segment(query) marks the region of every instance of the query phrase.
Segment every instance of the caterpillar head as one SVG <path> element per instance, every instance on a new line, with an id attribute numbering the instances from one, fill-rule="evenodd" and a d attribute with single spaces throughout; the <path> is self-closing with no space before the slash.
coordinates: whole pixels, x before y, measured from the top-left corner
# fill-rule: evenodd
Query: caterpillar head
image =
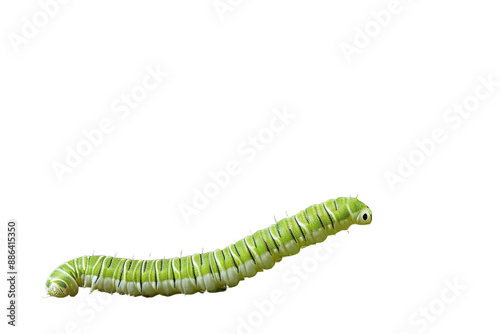
<path id="1" fill-rule="evenodd" d="M 76 282 L 69 280 L 66 276 L 64 280 L 63 278 L 64 274 L 68 275 L 68 274 L 56 271 L 47 279 L 46 286 L 46 291 L 49 296 L 57 297 L 60 298 L 65 297 L 69 295 L 74 297 L 78 291 L 78 286 Z"/>
<path id="2" fill-rule="evenodd" d="M 372 212 L 370 208 L 356 198 L 350 198 L 346 200 L 350 210 L 350 216 L 353 224 L 362 225 L 367 225 L 371 223 L 372 219 Z"/>

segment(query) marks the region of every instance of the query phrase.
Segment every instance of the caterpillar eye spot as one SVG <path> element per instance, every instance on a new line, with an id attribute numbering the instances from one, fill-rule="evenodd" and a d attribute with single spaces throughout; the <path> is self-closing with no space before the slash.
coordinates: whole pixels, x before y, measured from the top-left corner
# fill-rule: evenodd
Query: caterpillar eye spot
<path id="1" fill-rule="evenodd" d="M 357 224 L 364 225 L 370 224 L 372 220 L 372 214 L 370 209 L 366 208 L 362 210 L 361 211 L 357 217 Z"/>

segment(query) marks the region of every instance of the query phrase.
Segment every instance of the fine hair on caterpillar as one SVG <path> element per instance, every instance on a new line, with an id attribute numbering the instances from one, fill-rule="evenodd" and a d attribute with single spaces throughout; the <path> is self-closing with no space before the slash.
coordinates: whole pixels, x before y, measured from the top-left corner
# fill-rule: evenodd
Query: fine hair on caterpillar
<path id="1" fill-rule="evenodd" d="M 352 225 L 366 225 L 372 222 L 372 212 L 364 203 L 353 197 L 342 197 L 311 206 L 291 217 L 284 218 L 267 228 L 258 231 L 220 250 L 167 259 L 147 260 L 138 260 L 95 255 L 78 257 L 63 264 L 54 270 L 46 282 L 47 295 L 57 297 L 75 296 L 81 286 L 104 292 L 149 297 L 160 295 L 168 296 L 176 294 L 193 294 L 197 292 L 219 292 L 235 286 L 245 278 L 253 277 L 258 272 L 271 268 L 284 257 L 297 254 L 301 248 L 324 241 L 328 236 L 347 229 Z"/>

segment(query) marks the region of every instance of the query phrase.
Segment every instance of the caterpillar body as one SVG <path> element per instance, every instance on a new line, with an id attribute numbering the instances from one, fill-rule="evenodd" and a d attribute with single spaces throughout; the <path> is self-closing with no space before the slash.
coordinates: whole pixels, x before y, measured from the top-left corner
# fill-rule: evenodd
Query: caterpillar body
<path id="1" fill-rule="evenodd" d="M 342 197 L 311 206 L 291 217 L 284 218 L 268 228 L 260 230 L 221 250 L 168 259 L 148 260 L 136 260 L 106 256 L 84 256 L 73 259 L 56 268 L 48 278 L 46 285 L 48 295 L 56 297 L 76 296 L 80 287 L 87 287 L 104 292 L 150 297 L 158 295 L 191 294 L 198 292 L 216 292 L 225 291 L 227 287 L 234 287 L 245 278 L 255 276 L 257 272 L 271 268 L 284 257 L 297 254 L 302 248 L 325 240 L 328 236 L 347 229 L 353 224 L 364 225 L 372 223 L 372 212 L 368 207 L 356 198 Z"/>

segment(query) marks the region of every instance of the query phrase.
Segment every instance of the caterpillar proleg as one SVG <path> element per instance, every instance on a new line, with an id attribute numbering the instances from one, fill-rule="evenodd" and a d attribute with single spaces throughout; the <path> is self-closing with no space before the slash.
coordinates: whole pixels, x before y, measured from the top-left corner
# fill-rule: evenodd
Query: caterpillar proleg
<path id="1" fill-rule="evenodd" d="M 136 260 L 106 256 L 84 256 L 73 259 L 56 268 L 48 278 L 46 285 L 48 295 L 56 297 L 76 296 L 80 287 L 86 287 L 104 292 L 150 297 L 158 295 L 191 294 L 198 292 L 214 292 L 225 291 L 227 287 L 235 287 L 243 278 L 253 277 L 258 272 L 271 268 L 284 257 L 297 254 L 302 248 L 325 240 L 328 236 L 347 229 L 353 224 L 362 225 L 370 224 L 372 219 L 372 211 L 364 204 L 356 198 L 342 197 L 311 206 L 291 217 L 284 218 L 269 227 L 256 232 L 223 249 L 175 258 L 152 260 Z"/>

